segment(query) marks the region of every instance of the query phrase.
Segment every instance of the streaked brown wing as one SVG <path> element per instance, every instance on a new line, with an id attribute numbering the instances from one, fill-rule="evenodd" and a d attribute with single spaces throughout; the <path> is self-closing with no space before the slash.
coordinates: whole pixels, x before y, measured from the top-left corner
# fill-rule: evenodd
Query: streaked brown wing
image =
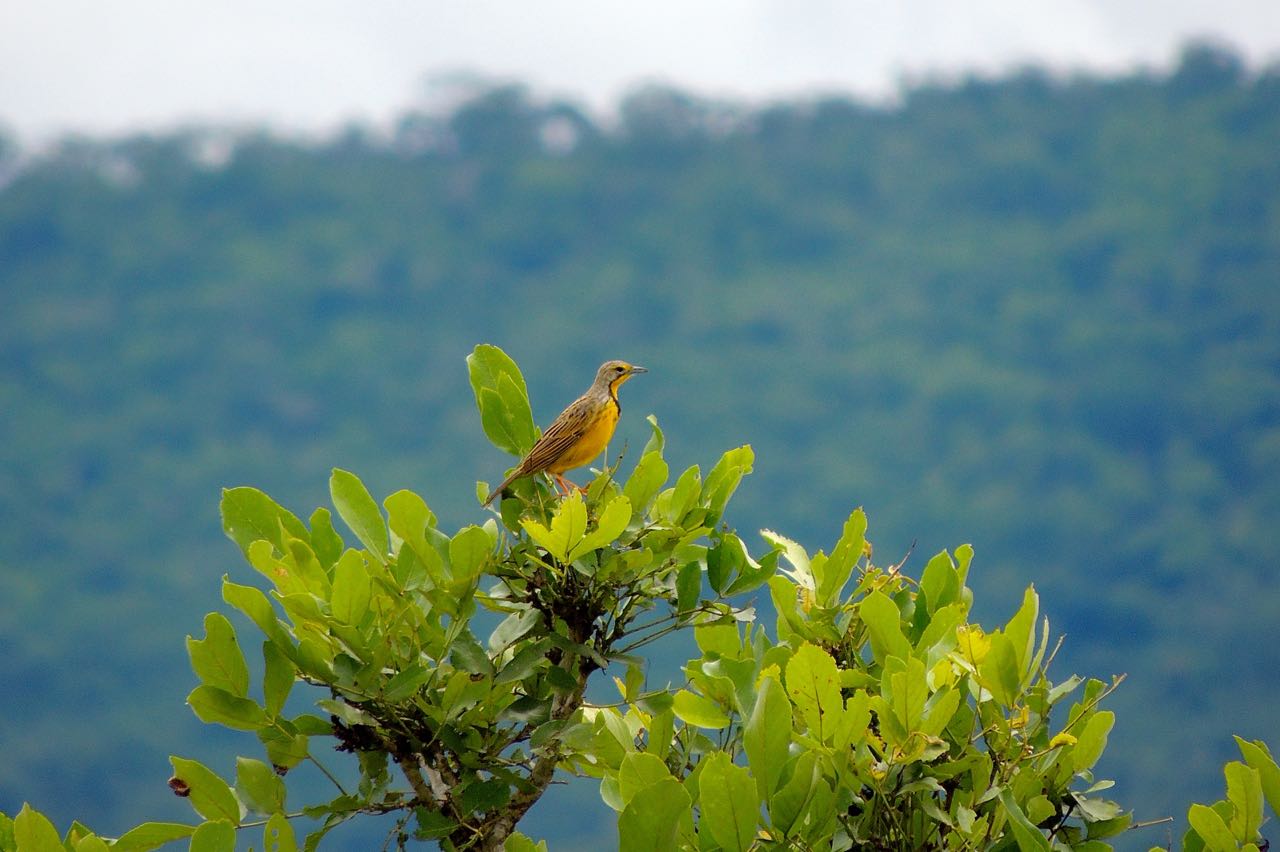
<path id="1" fill-rule="evenodd" d="M 589 412 L 591 407 L 590 401 L 584 397 L 577 400 L 561 413 L 536 443 L 520 466 L 520 470 L 526 473 L 535 473 L 545 470 L 559 458 L 582 436 L 590 422 Z"/>

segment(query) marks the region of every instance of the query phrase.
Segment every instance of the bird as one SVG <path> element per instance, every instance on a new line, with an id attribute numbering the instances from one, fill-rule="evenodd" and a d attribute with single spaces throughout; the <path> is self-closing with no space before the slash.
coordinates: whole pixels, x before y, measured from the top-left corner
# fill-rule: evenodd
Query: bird
<path id="1" fill-rule="evenodd" d="M 610 360 L 601 365 L 590 388 L 561 412 L 541 436 L 515 469 L 491 492 L 481 507 L 486 507 L 516 479 L 544 472 L 551 474 L 557 484 L 567 493 L 574 485 L 563 476 L 566 471 L 586 464 L 598 457 L 614 433 L 620 414 L 618 388 L 633 376 L 648 370 L 621 360 Z"/>

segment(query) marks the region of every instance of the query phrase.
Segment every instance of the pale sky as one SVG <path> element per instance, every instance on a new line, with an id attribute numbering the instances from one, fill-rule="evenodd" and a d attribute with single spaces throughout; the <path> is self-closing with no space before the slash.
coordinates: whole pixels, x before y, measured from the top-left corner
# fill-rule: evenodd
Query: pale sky
<path id="1" fill-rule="evenodd" d="M 287 131 L 324 132 L 352 119 L 380 123 L 426 98 L 426 80 L 461 70 L 528 83 L 536 93 L 567 97 L 601 113 L 636 84 L 655 81 L 676 85 L 698 94 L 758 100 L 816 92 L 846 92 L 877 99 L 892 95 L 902 80 L 971 70 L 994 71 L 1031 60 L 1059 69 L 1121 70 L 1138 64 L 1167 68 L 1188 36 L 1212 36 L 1235 45 L 1255 67 L 1280 60 L 1280 0 L 695 0 L 653 0 L 625 3 L 602 0 L 369 0 L 360 3 L 320 0 L 0 0 L 0 123 L 31 143 L 68 131 L 115 134 L 137 129 L 166 129 L 185 122 L 256 122 Z"/>

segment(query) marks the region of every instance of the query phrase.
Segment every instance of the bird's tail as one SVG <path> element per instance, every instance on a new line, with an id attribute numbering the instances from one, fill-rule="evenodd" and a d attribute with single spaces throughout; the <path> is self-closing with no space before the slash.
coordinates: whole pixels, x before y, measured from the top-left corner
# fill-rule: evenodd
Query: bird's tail
<path id="1" fill-rule="evenodd" d="M 482 508 L 488 507 L 499 494 L 503 491 L 515 480 L 525 474 L 517 468 L 517 470 L 513 472 L 504 479 L 488 496 L 482 505 Z"/>

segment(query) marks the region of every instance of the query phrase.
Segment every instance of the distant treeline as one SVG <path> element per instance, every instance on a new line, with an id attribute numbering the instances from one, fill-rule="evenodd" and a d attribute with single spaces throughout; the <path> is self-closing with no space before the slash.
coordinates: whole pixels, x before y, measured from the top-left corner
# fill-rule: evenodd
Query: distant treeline
<path id="1" fill-rule="evenodd" d="M 814 548 L 832 540 L 852 505 L 866 505 L 876 543 L 916 558 L 970 540 L 979 554 L 970 580 L 995 609 L 977 616 L 993 624 L 1009 615 L 1026 582 L 1036 582 L 1054 630 L 1070 634 L 1056 665 L 1098 675 L 1127 670 L 1108 767 L 1147 819 L 1217 796 L 1231 733 L 1272 737 L 1279 721 L 1276 555 L 1280 550 L 1280 68 L 1252 72 L 1229 48 L 1193 45 L 1169 74 L 1059 78 L 1040 70 L 907 89 L 892 107 L 818 97 L 749 108 L 652 88 L 627 98 L 612 125 L 514 86 L 483 91 L 448 114 L 406 114 L 389 135 L 359 128 L 317 145 L 218 128 L 114 140 L 72 139 L 39 154 L 0 141 L 0 567 L 7 603 L 0 611 L 0 683 L 8 684 L 0 811 L 29 799 L 56 818 L 85 817 L 100 831 L 184 809 L 163 787 L 169 751 L 219 762 L 225 743 L 200 739 L 181 701 L 191 683 L 181 639 L 216 602 L 219 576 L 239 564 L 217 528 L 218 488 L 253 483 L 305 512 L 323 500 L 330 466 L 354 469 L 381 494 L 411 486 L 454 525 L 477 520 L 474 480 L 497 481 L 505 464 L 480 436 L 462 360 L 476 342 L 497 342 L 520 361 L 543 423 L 586 385 L 600 360 L 622 356 L 652 371 L 629 387 L 616 452 L 643 445 L 649 411 L 663 422 L 674 464 L 713 461 L 723 449 L 750 441 L 760 461 L 737 498 L 735 526 L 775 525 Z M 171 695 L 171 715 L 141 719 L 135 694 Z M 103 621 L 103 600 L 133 616 Z"/>

